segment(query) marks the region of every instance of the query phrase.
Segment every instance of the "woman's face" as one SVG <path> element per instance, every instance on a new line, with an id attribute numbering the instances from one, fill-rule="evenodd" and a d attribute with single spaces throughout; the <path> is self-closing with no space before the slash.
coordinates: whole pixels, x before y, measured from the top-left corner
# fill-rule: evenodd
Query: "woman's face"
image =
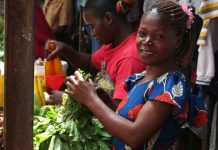
<path id="1" fill-rule="evenodd" d="M 90 26 L 91 30 L 91 35 L 93 36 L 102 43 L 104 44 L 108 44 L 112 42 L 112 36 L 113 32 L 111 32 L 110 27 L 110 25 L 105 18 L 106 17 L 100 18 L 99 18 L 95 16 L 94 15 L 92 11 L 93 10 L 87 9 L 89 10 L 83 11 L 83 17 L 84 21 L 86 24 L 86 25 Z"/>
<path id="2" fill-rule="evenodd" d="M 167 19 L 162 16 L 161 16 L 156 13 L 150 12 L 152 13 L 145 14 L 142 16 L 139 28 L 138 27 L 138 32 L 136 40 L 136 44 L 138 49 L 138 51 L 144 64 L 149 65 L 159 65 L 163 63 L 172 63 L 174 62 L 171 62 L 175 60 L 174 55 L 176 49 L 179 45 L 180 44 L 180 40 L 181 39 L 176 36 L 176 32 L 172 25 L 167 21 Z"/>

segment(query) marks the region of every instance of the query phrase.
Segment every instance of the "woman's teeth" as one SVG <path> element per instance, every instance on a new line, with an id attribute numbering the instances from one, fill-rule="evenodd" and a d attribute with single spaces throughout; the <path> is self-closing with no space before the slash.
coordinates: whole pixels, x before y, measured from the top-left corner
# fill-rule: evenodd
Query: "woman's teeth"
<path id="1" fill-rule="evenodd" d="M 148 55 L 152 55 L 153 53 L 153 52 L 142 50 L 142 53 Z"/>

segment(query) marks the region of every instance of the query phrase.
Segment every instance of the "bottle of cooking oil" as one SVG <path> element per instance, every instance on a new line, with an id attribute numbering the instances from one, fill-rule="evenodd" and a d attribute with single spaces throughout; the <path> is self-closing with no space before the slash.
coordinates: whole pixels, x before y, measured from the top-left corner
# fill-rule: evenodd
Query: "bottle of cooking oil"
<path id="1" fill-rule="evenodd" d="M 66 76 L 63 71 L 62 68 L 62 66 L 60 58 L 58 56 L 53 59 L 49 60 L 46 60 L 46 58 L 44 64 L 45 78 L 45 82 L 46 92 L 50 93 L 53 90 L 59 90 L 59 89 L 63 83 L 66 78 Z M 48 48 L 50 52 L 52 52 L 58 49 L 57 43 L 54 41 L 50 41 L 48 45 Z"/>
<path id="2" fill-rule="evenodd" d="M 45 76 L 46 76 L 62 75 L 63 74 L 61 62 L 60 58 L 57 55 L 57 57 L 51 60 L 45 60 L 45 65 L 44 63 L 45 69 Z M 51 52 L 57 49 L 58 48 L 55 42 L 54 41 L 50 41 L 50 44 L 49 42 L 48 47 L 49 51 L 51 51 Z"/>

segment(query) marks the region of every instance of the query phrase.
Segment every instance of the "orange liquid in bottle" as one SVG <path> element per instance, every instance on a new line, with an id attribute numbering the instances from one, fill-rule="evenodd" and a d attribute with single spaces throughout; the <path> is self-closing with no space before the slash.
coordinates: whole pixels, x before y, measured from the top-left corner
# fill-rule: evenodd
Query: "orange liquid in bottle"
<path id="1" fill-rule="evenodd" d="M 45 68 L 45 72 L 46 86 L 46 90 L 49 94 L 52 90 L 59 90 L 57 89 L 51 88 L 60 81 L 60 77 L 61 79 L 65 78 L 64 79 L 66 78 L 65 75 L 62 70 L 62 66 L 60 58 L 57 55 L 57 57 L 53 59 L 48 61 L 46 59 L 45 62 L 44 66 Z M 50 42 L 48 47 L 51 52 L 55 50 L 57 47 L 56 43 L 52 42 Z M 58 86 L 59 84 L 60 86 L 63 82 L 65 80 L 61 81 L 62 83 L 58 84 Z M 57 87 L 56 85 L 55 87 Z"/>
<path id="2" fill-rule="evenodd" d="M 59 57 L 56 57 L 55 59 L 47 61 L 46 59 L 45 64 L 45 76 L 60 75 L 62 75 L 63 74 L 62 69 L 61 61 Z M 57 48 L 56 43 L 50 42 L 49 45 L 49 50 L 52 51 L 53 51 Z"/>

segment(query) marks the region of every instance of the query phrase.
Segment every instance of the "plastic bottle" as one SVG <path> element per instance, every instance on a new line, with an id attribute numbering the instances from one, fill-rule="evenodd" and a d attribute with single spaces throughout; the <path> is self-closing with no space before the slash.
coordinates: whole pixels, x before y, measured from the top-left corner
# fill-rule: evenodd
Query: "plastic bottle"
<path id="1" fill-rule="evenodd" d="M 50 60 L 49 61 L 45 60 L 45 76 L 61 75 L 63 75 L 62 67 L 60 58 L 58 56 L 54 59 Z M 57 49 L 58 48 L 56 44 L 57 43 L 50 41 L 52 42 L 50 42 L 48 47 L 51 52 Z"/>
<path id="2" fill-rule="evenodd" d="M 66 76 L 62 69 L 62 66 L 60 58 L 57 55 L 57 57 L 51 60 L 45 60 L 44 66 L 45 72 L 45 78 L 46 90 L 49 94 L 52 90 L 59 90 L 64 81 L 65 81 L 66 77 Z M 58 49 L 56 48 L 58 48 L 55 42 L 51 41 L 48 46 L 48 48 L 51 52 Z"/>

